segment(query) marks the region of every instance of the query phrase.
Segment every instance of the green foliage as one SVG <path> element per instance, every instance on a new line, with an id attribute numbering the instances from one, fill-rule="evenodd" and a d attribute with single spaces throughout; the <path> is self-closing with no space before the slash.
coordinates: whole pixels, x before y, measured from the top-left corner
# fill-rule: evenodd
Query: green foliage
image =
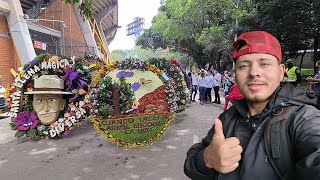
<path id="1" fill-rule="evenodd" d="M 128 114 L 128 112 L 126 112 L 132 108 L 132 106 L 134 97 L 134 93 L 131 87 L 131 84 L 127 83 L 126 82 L 124 78 L 120 78 L 120 102 L 121 115 Z"/>
<path id="2" fill-rule="evenodd" d="M 29 129 L 27 132 L 27 136 L 33 138 L 37 136 L 37 130 L 35 129 Z"/>
<path id="3" fill-rule="evenodd" d="M 167 47 L 168 43 L 166 39 L 159 31 L 152 28 L 148 29 L 146 29 L 143 33 L 138 39 L 136 43 L 136 45 L 140 46 L 145 49 L 149 48 L 154 49 L 159 48 L 163 48 L 163 49 Z"/>
<path id="4" fill-rule="evenodd" d="M 9 125 L 11 129 L 12 130 L 16 130 L 16 129 L 18 126 L 12 122 L 10 122 Z"/>
<path id="5" fill-rule="evenodd" d="M 120 99 L 119 103 L 122 116 L 123 115 L 128 114 L 127 111 L 130 110 L 133 103 L 134 93 L 131 87 L 131 84 L 127 83 L 126 82 L 124 78 L 120 78 L 120 80 L 119 85 L 117 82 L 113 82 L 112 78 L 109 76 L 105 76 L 104 78 L 100 80 L 98 97 L 96 100 L 97 100 L 99 105 L 98 112 L 98 116 L 100 117 L 104 117 L 116 115 L 115 114 L 113 103 L 114 100 L 113 93 L 110 89 L 110 85 L 119 86 L 120 88 Z"/>
<path id="6" fill-rule="evenodd" d="M 261 29 L 269 32 L 277 37 L 282 45 L 283 51 L 288 53 L 285 53 L 285 58 L 292 57 L 296 55 L 298 50 L 309 49 L 318 49 L 319 45 L 320 33 L 318 29 L 320 25 L 320 14 L 316 12 L 320 9 L 320 1 L 311 0 L 309 1 L 292 0 L 290 1 L 270 0 L 264 1 L 256 0 L 252 3 L 256 6 L 251 6 L 252 12 L 250 15 L 242 19 L 241 25 L 243 30 Z"/>
<path id="7" fill-rule="evenodd" d="M 15 134 L 16 139 L 17 138 L 20 138 L 25 135 L 26 135 L 26 131 L 17 131 Z"/>
<path id="8" fill-rule="evenodd" d="M 314 69 L 301 69 L 301 72 L 302 76 L 313 76 L 314 74 Z"/>
<path id="9" fill-rule="evenodd" d="M 112 60 L 115 61 L 119 61 L 125 59 L 125 51 L 123 50 L 113 50 L 111 53 Z"/>
<path id="10" fill-rule="evenodd" d="M 144 61 L 152 59 L 167 59 L 167 60 L 171 59 L 175 59 L 179 60 L 183 67 L 188 67 L 190 68 L 193 64 L 193 57 L 187 55 L 180 52 L 170 51 L 167 49 L 158 48 L 154 50 L 152 49 L 146 49 L 142 48 L 139 46 L 135 46 L 132 53 L 134 57 Z"/>
<path id="11" fill-rule="evenodd" d="M 81 15 L 86 18 L 89 19 L 93 18 L 94 14 L 94 8 L 93 10 L 92 0 L 82 0 L 82 2 L 79 6 L 80 12 Z M 62 2 L 72 4 L 79 3 L 79 0 L 62 0 Z"/>

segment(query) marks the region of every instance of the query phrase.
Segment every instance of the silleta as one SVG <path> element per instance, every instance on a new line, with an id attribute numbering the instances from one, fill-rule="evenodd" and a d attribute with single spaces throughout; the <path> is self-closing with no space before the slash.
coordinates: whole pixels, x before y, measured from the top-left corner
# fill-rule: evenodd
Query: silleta
<path id="1" fill-rule="evenodd" d="M 28 81 L 31 78 L 37 73 L 42 70 L 54 69 L 58 69 L 63 68 L 67 66 L 74 66 L 75 62 L 75 57 L 71 57 L 71 64 L 67 59 L 63 59 L 56 61 L 43 61 L 42 63 L 38 65 L 34 65 L 29 68 L 25 71 L 21 77 L 17 77 L 14 81 L 13 85 L 21 89 Z M 12 108 L 10 109 L 9 116 L 12 118 L 17 116 L 19 110 L 20 104 L 21 91 L 20 90 L 16 92 L 10 95 L 10 96 L 12 99 Z"/>

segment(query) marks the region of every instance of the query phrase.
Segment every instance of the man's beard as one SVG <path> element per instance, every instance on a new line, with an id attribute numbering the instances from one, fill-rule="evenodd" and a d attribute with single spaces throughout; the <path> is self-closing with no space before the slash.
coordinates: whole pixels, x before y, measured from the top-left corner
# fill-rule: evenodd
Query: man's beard
<path id="1" fill-rule="evenodd" d="M 252 104 L 265 102 L 268 101 L 269 101 L 270 97 L 266 98 L 261 98 L 257 97 L 251 98 L 245 96 L 245 98 L 247 102 Z"/>

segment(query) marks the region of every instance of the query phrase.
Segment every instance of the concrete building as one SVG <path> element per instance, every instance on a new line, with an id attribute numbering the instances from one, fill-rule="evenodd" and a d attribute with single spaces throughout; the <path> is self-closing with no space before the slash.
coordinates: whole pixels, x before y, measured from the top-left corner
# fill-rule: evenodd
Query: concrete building
<path id="1" fill-rule="evenodd" d="M 107 62 L 111 61 L 110 53 L 108 49 L 108 45 L 114 38 L 118 28 L 118 0 L 92 0 L 93 7 L 95 14 L 92 19 L 85 19 L 80 15 L 79 4 L 72 5 L 70 4 L 65 4 L 60 0 L 0 0 L 0 74 L 2 77 L 2 85 L 6 86 L 15 79 L 10 72 L 11 69 L 17 70 L 17 68 L 27 63 L 41 53 L 48 53 L 53 55 L 80 56 L 87 54 L 92 54 L 102 58 Z"/>

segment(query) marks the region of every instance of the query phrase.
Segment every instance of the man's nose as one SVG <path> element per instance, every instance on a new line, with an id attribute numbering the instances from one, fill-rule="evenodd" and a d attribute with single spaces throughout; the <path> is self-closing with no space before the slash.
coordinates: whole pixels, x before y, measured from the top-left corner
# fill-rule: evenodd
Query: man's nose
<path id="1" fill-rule="evenodd" d="M 254 64 L 252 65 L 251 65 L 249 73 L 250 73 L 250 77 L 255 78 L 256 77 L 260 77 L 261 73 L 261 69 L 258 64 Z"/>
<path id="2" fill-rule="evenodd" d="M 49 109 L 48 101 L 46 101 L 44 102 L 44 106 L 43 110 L 46 112 L 48 112 L 50 108 Z"/>

